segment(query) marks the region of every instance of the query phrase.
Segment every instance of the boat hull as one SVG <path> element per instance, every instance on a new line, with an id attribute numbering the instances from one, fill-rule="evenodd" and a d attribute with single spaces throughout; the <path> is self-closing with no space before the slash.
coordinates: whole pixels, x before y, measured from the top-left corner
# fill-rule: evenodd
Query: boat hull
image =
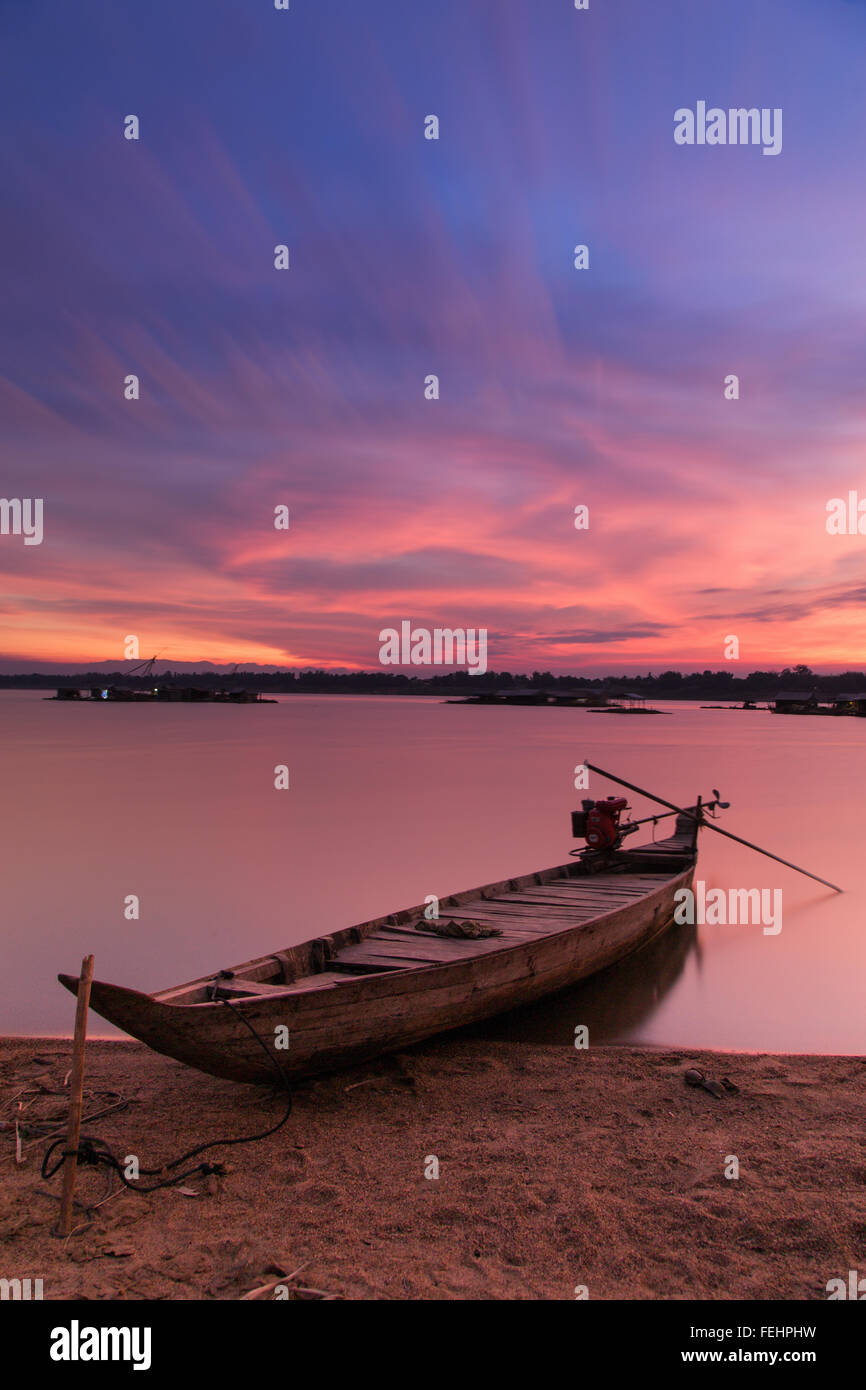
<path id="1" fill-rule="evenodd" d="M 484 941 L 484 950 L 461 959 L 351 978 L 314 988 L 208 1002 L 175 1004 L 126 988 L 94 981 L 91 991 L 91 1007 L 104 1018 L 161 1053 L 217 1077 L 256 1084 L 274 1082 L 277 1068 L 290 1080 L 335 1071 L 554 994 L 619 961 L 655 939 L 673 923 L 676 891 L 692 886 L 694 855 L 681 872 L 660 878 L 657 887 L 627 903 L 575 923 L 515 944 Z M 63 974 L 59 981 L 76 993 L 78 980 Z M 561 872 L 573 872 L 573 863 Z"/>

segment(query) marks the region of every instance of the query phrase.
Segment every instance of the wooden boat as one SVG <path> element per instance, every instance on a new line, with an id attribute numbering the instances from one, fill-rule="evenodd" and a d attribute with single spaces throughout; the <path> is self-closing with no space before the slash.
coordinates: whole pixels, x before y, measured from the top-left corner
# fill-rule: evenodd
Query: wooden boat
<path id="1" fill-rule="evenodd" d="M 501 934 L 471 939 L 430 934 L 422 905 L 393 913 L 151 995 L 94 981 L 89 1002 L 99 1014 L 155 1050 L 218 1077 L 253 1083 L 274 1081 L 274 1061 L 288 1079 L 336 1070 L 557 992 L 639 950 L 672 925 L 676 890 L 692 886 L 701 804 L 678 815 L 672 836 L 625 851 L 621 837 L 637 827 L 616 825 L 617 833 L 602 849 L 589 849 L 559 866 L 455 894 L 440 902 L 440 922 L 495 928 Z M 79 980 L 60 974 L 61 984 L 76 993 Z"/>

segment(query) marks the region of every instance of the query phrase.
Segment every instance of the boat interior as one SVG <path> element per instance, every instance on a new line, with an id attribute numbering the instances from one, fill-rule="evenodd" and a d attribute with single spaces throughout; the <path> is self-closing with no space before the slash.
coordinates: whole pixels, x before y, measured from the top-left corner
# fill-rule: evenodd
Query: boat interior
<path id="1" fill-rule="evenodd" d="M 695 822 L 678 818 L 676 833 L 666 839 L 593 859 L 572 859 L 568 864 L 456 894 L 441 901 L 439 923 L 472 924 L 497 930 L 497 936 L 438 935 L 429 929 L 439 924 L 425 920 L 425 906 L 411 908 L 282 950 L 153 995 L 160 1002 L 183 1006 L 207 1005 L 223 1000 L 295 994 L 311 990 L 333 988 L 365 977 L 455 963 L 469 957 L 518 946 L 543 936 L 570 931 L 646 896 L 668 879 L 685 871 L 694 861 Z"/>

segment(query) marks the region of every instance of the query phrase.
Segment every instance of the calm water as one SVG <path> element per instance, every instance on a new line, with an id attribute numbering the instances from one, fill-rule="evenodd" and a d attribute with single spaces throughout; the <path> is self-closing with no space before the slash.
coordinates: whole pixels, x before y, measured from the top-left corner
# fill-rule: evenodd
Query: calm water
<path id="1" fill-rule="evenodd" d="M 96 976 L 150 991 L 424 899 L 564 861 L 571 847 L 569 813 L 585 794 L 573 791 L 573 767 L 584 757 L 676 801 L 719 790 L 733 804 L 720 823 L 845 887 L 842 897 L 705 831 L 697 875 L 710 887 L 783 889 L 783 929 L 778 936 L 764 935 L 760 925 L 684 927 L 656 947 L 558 999 L 485 1025 L 486 1035 L 570 1043 L 576 1023 L 590 1023 L 591 1038 L 742 1049 L 862 1053 L 866 1048 L 863 1002 L 866 961 L 866 865 L 860 812 L 866 720 L 795 718 L 673 704 L 656 717 L 622 717 L 565 709 L 499 709 L 384 697 L 290 697 L 263 707 L 74 705 L 47 702 L 37 692 L 0 692 L 4 821 L 2 840 L 3 931 L 0 1032 L 70 1033 L 75 1003 L 55 981 L 57 970 L 77 972 L 84 953 L 96 954 Z M 291 789 L 274 790 L 274 765 L 289 765 Z M 139 895 L 140 921 L 124 920 L 124 898 Z M 594 778 L 593 794 L 616 790 Z M 636 814 L 653 808 L 632 797 Z"/>

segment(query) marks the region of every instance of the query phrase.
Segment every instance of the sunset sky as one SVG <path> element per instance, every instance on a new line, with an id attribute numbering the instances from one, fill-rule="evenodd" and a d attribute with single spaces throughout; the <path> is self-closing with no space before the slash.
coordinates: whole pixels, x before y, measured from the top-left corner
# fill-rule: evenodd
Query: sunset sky
<path id="1" fill-rule="evenodd" d="M 168 660 L 376 669 L 380 629 L 401 624 L 487 628 L 491 668 L 589 672 L 723 666 L 726 636 L 740 638 L 740 671 L 805 661 L 817 669 L 865 665 L 866 536 L 827 534 L 827 501 L 866 487 L 866 96 L 866 5 L 849 0 L 732 0 L 726 5 L 596 0 L 582 13 L 567 0 L 299 0 L 282 13 L 268 0 L 148 0 L 147 4 L 5 0 L 0 9 L 0 149 L 3 171 L 0 403 L 4 442 L 0 496 L 45 499 L 44 544 L 0 535 L 0 653 L 5 665 L 120 660 L 127 633 Z M 674 110 L 697 104 L 783 108 L 783 148 L 675 146 Z M 141 400 L 123 400 L 126 374 L 140 376 Z M 291 507 L 291 530 L 273 530 L 276 505 Z M 589 245 L 589 270 L 573 269 L 575 244 Z M 291 269 L 274 270 L 276 244 L 289 245 Z M 574 530 L 575 505 L 590 507 L 590 530 Z M 141 139 L 122 138 L 127 114 L 140 117 Z M 740 400 L 723 399 L 727 374 L 740 376 Z M 439 375 L 441 399 L 424 400 L 427 374 Z M 426 115 L 440 117 L 440 140 L 424 140 Z"/>

